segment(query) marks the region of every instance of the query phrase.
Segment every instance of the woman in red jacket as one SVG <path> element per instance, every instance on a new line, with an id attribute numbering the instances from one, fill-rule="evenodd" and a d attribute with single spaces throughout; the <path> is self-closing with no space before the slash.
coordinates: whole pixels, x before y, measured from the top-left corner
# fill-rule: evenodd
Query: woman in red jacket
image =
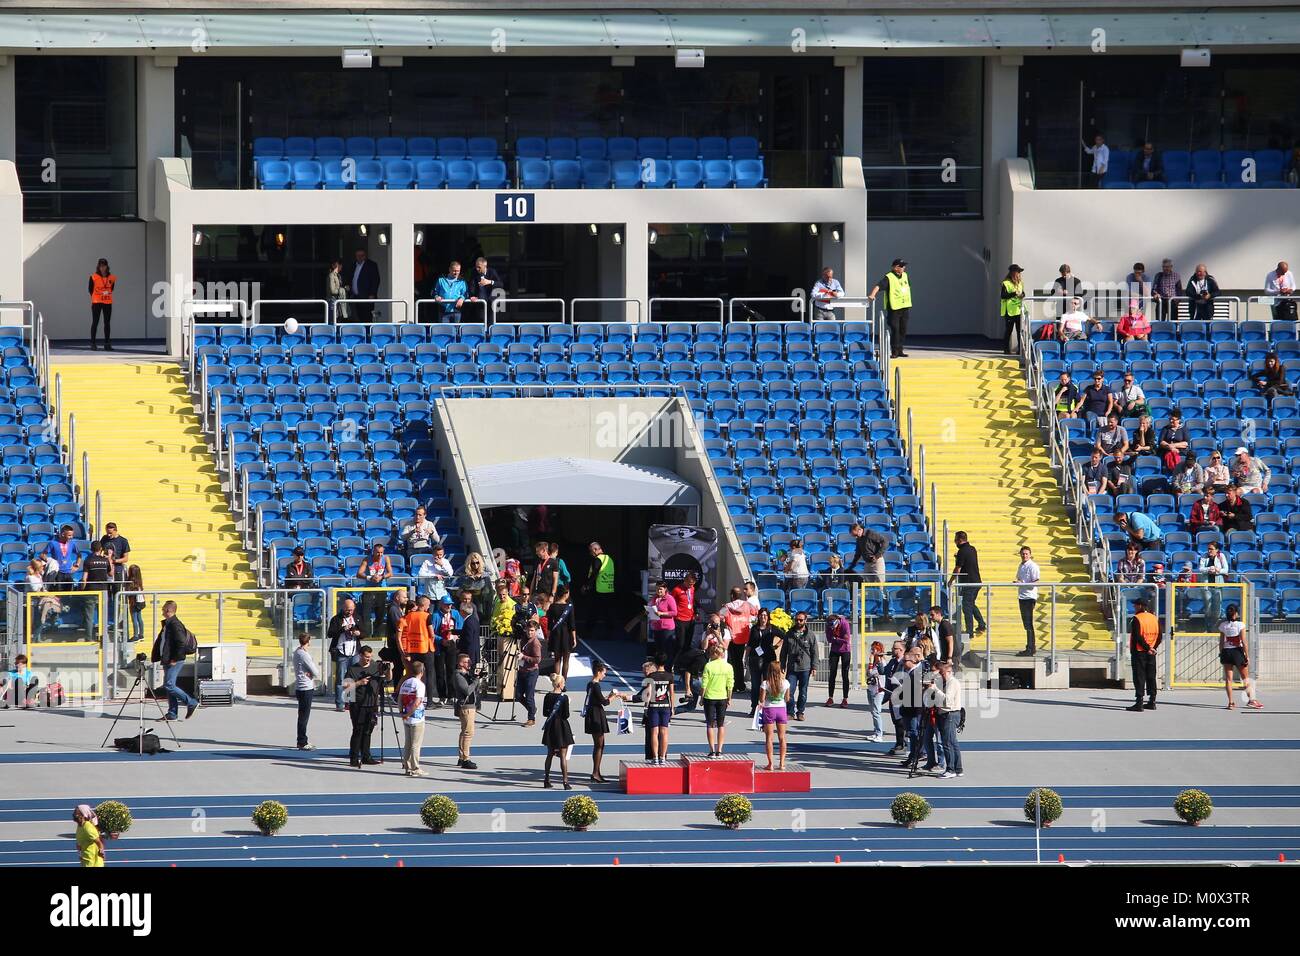
<path id="1" fill-rule="evenodd" d="M 113 296 L 116 280 L 109 267 L 108 261 L 104 258 L 99 258 L 95 271 L 88 278 L 88 292 L 91 300 L 92 322 L 90 345 L 93 351 L 97 349 L 96 339 L 101 315 L 103 319 L 105 350 L 113 350 L 111 342 L 111 320 Z"/>

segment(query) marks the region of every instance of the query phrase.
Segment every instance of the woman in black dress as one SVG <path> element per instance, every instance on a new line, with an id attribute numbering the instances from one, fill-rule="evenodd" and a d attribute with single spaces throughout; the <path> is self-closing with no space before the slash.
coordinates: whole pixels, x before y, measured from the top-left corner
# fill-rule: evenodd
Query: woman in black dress
<path id="1" fill-rule="evenodd" d="M 569 600 L 569 588 L 561 585 L 554 599 L 548 608 L 546 614 L 548 624 L 547 637 L 550 652 L 555 661 L 557 672 L 567 678 L 570 656 L 576 647 L 576 633 L 573 607 Z"/>
<path id="2" fill-rule="evenodd" d="M 553 759 L 558 755 L 560 760 L 563 786 L 566 790 L 573 789 L 568 781 L 568 748 L 573 745 L 574 739 L 569 722 L 569 700 L 564 692 L 565 682 L 563 676 L 557 673 L 551 676 L 552 691 L 544 696 L 542 713 L 544 719 L 542 741 L 547 748 L 547 755 L 545 761 L 544 788 L 551 788 L 550 773 Z"/>
<path id="3" fill-rule="evenodd" d="M 593 737 L 593 771 L 590 779 L 598 784 L 608 782 L 601 774 L 601 765 L 605 744 L 605 737 L 610 731 L 605 707 L 617 699 L 629 699 L 615 690 L 605 694 L 601 683 L 607 671 L 606 664 L 602 661 L 595 661 L 592 665 L 593 676 L 587 687 L 587 694 L 584 706 L 584 730 Z"/>

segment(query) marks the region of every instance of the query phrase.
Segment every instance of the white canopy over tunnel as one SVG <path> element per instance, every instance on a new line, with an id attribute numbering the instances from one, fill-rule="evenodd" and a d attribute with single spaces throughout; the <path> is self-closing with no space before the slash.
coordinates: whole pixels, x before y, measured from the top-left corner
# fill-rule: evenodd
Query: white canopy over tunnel
<path id="1" fill-rule="evenodd" d="M 489 465 L 469 469 L 468 478 L 479 508 L 515 505 L 663 506 L 691 507 L 700 505 L 700 493 L 676 474 L 666 469 L 579 458 L 562 457 Z"/>

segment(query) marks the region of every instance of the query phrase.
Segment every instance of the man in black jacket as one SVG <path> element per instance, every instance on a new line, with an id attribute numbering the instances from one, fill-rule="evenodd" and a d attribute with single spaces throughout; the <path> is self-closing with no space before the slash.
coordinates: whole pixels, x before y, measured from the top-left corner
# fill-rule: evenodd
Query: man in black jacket
<path id="1" fill-rule="evenodd" d="M 462 619 L 460 635 L 460 651 L 470 658 L 470 673 L 476 671 L 481 655 L 481 623 L 474 600 L 473 591 L 461 591 L 458 609 Z"/>
<path id="2" fill-rule="evenodd" d="M 373 660 L 373 649 L 367 645 L 361 647 L 359 659 L 347 669 L 346 678 L 354 689 L 354 699 L 350 706 L 352 729 L 349 753 L 349 763 L 355 768 L 365 765 L 374 765 L 382 762 L 373 757 L 371 751 L 371 736 L 379 717 L 379 712 L 384 686 L 383 663 Z"/>
<path id="3" fill-rule="evenodd" d="M 471 759 L 471 749 L 478 698 L 478 681 L 472 677 L 472 665 L 470 655 L 462 652 L 456 659 L 456 668 L 451 677 L 451 690 L 457 716 L 460 724 L 460 732 L 458 742 L 458 759 L 457 766 L 462 769 L 474 770 L 478 767 Z"/>
<path id="4" fill-rule="evenodd" d="M 406 612 L 409 600 L 407 592 L 403 587 L 395 590 L 386 612 L 386 645 L 379 657 L 393 666 L 393 686 L 396 692 L 401 687 L 405 674 L 402 652 L 399 641 L 399 625 Z"/>
<path id="5" fill-rule="evenodd" d="M 190 718 L 198 708 L 199 702 L 178 686 L 177 681 L 188 653 L 189 631 L 176 615 L 177 607 L 175 601 L 166 601 L 162 608 L 163 623 L 155 643 L 153 660 L 162 663 L 165 669 L 164 687 L 167 693 L 169 705 L 164 720 L 177 720 L 179 704 L 183 703 L 186 707 L 186 719 Z"/>
<path id="6" fill-rule="evenodd" d="M 343 681 L 348 669 L 356 659 L 357 648 L 361 634 L 356 612 L 356 606 L 353 599 L 347 597 L 342 603 L 340 611 L 331 618 L 327 630 L 327 635 L 330 641 L 329 652 L 335 664 L 335 686 L 336 710 L 340 712 L 344 709 L 343 700 Z"/>
<path id="7" fill-rule="evenodd" d="M 84 620 L 88 638 L 95 641 L 98 628 L 99 606 L 101 600 L 107 604 L 111 597 L 110 586 L 113 574 L 113 563 L 101 541 L 94 541 L 91 545 L 91 553 L 83 562 L 83 586 L 86 592 L 84 608 Z M 111 609 L 109 619 L 111 623 Z"/>
<path id="8" fill-rule="evenodd" d="M 473 273 L 467 278 L 467 284 L 470 302 L 485 301 L 489 303 L 484 315 L 484 320 L 487 320 L 487 311 L 493 298 L 505 295 L 504 285 L 497 271 L 489 265 L 487 259 L 480 256 L 475 260 Z"/>
<path id="9" fill-rule="evenodd" d="M 964 634 L 981 634 L 986 628 L 986 623 L 978 606 L 977 600 L 980 588 L 974 586 L 982 583 L 979 568 L 977 550 L 969 543 L 967 534 L 963 531 L 958 531 L 955 536 L 956 551 L 954 568 L 948 583 L 950 588 L 955 584 L 960 585 L 961 607 L 964 624 Z M 977 628 L 974 622 L 978 622 Z"/>
<path id="10" fill-rule="evenodd" d="M 1189 302 L 1189 318 L 1193 320 L 1206 321 L 1213 319 L 1214 299 L 1219 295 L 1220 290 L 1216 280 L 1208 271 L 1204 263 L 1200 263 L 1196 267 L 1194 274 L 1188 282 L 1184 293 Z"/>
<path id="11" fill-rule="evenodd" d="M 782 642 L 781 663 L 789 679 L 791 691 L 791 716 L 797 720 L 805 720 L 805 715 L 809 682 L 818 658 L 817 641 L 808 626 L 808 615 L 800 611 L 796 616 L 794 624 Z"/>
<path id="12" fill-rule="evenodd" d="M 1156 152 L 1152 143 L 1146 142 L 1134 158 L 1130 171 L 1130 179 L 1133 183 L 1148 182 L 1164 182 L 1165 178 L 1162 163 L 1160 157 Z"/>
<path id="13" fill-rule="evenodd" d="M 846 574 L 852 574 L 860 561 L 864 563 L 866 580 L 870 582 L 883 582 L 885 578 L 885 569 L 884 554 L 888 546 L 887 539 L 877 532 L 866 528 L 860 523 L 855 522 L 850 530 L 856 539 L 854 555 L 845 569 Z"/>
<path id="14" fill-rule="evenodd" d="M 367 258 L 366 249 L 357 249 L 355 255 L 355 263 L 349 282 L 349 298 L 364 300 L 378 298 L 381 281 L 379 270 L 376 264 Z M 361 323 L 371 323 L 374 306 L 366 302 L 348 303 L 354 315 L 354 321 Z"/>
<path id="15" fill-rule="evenodd" d="M 951 626 L 944 616 L 944 612 L 941 606 L 935 605 L 930 608 L 930 619 L 937 630 L 936 652 L 941 662 L 948 661 L 956 665 L 958 656 L 955 637 Z"/>

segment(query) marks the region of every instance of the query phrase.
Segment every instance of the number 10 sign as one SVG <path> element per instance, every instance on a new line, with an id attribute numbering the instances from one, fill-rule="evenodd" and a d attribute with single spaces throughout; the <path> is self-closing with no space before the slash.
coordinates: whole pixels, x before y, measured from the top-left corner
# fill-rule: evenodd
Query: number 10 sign
<path id="1" fill-rule="evenodd" d="M 535 220 L 535 208 L 534 193 L 497 193 L 495 201 L 495 222 L 531 222 Z"/>

